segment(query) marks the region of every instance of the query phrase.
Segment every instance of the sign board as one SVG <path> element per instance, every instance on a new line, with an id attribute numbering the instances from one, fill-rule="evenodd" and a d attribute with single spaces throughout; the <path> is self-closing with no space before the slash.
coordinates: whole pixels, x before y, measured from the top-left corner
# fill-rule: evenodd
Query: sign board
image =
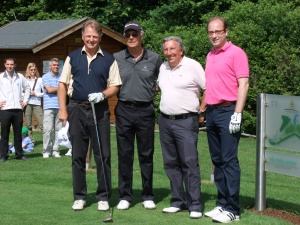
<path id="1" fill-rule="evenodd" d="M 300 96 L 287 96 L 267 94 L 266 97 L 266 118 L 265 116 L 266 124 L 266 134 L 265 147 L 271 147 L 281 149 L 290 150 L 300 152 Z"/>
<path id="2" fill-rule="evenodd" d="M 300 155 L 296 155 L 285 153 L 270 151 L 266 150 L 268 151 L 265 151 L 265 160 L 266 158 L 265 166 L 265 170 L 271 172 L 273 172 L 281 174 L 288 175 L 296 177 L 300 177 L 300 172 L 299 174 L 300 168 Z"/>

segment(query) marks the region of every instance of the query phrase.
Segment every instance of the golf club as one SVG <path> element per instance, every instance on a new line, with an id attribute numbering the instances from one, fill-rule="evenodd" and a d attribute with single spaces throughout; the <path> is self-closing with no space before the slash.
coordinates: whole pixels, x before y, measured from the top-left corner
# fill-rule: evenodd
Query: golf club
<path id="1" fill-rule="evenodd" d="M 101 148 L 100 143 L 100 138 L 98 129 L 96 116 L 94 102 L 91 102 L 92 110 L 95 126 L 99 149 L 102 166 L 102 168 L 104 179 L 105 185 L 107 196 L 108 199 L 108 189 L 107 185 L 106 176 L 105 170 L 103 157 Z M 113 222 L 113 217 L 112 219 L 113 214 L 113 210 L 109 207 L 109 216 L 103 219 L 103 222 Z"/>

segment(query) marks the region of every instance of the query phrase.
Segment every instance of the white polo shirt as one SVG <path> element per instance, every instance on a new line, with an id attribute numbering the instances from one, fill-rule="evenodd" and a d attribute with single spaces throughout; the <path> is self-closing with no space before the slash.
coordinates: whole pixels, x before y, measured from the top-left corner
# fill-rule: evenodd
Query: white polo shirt
<path id="1" fill-rule="evenodd" d="M 202 66 L 196 61 L 190 58 L 184 56 L 180 63 L 176 67 L 172 69 L 169 66 L 168 62 L 163 63 L 160 68 L 160 72 L 158 78 L 158 84 L 161 91 L 160 111 L 165 114 L 170 115 L 175 115 L 193 112 L 198 112 L 200 89 L 205 90 L 205 73 Z"/>

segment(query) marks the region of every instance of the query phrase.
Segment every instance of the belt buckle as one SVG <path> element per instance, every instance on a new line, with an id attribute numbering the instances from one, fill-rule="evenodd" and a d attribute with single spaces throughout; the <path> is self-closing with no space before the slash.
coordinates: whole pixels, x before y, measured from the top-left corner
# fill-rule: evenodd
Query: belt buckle
<path id="1" fill-rule="evenodd" d="M 175 120 L 174 119 L 176 118 L 175 115 L 169 115 L 169 119 Z"/>

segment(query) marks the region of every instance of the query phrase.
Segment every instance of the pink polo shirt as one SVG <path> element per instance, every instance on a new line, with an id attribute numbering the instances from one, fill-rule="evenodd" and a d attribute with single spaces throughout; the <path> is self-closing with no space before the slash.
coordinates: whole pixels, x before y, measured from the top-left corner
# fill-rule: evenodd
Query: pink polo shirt
<path id="1" fill-rule="evenodd" d="M 238 83 L 237 79 L 244 77 L 249 77 L 249 71 L 248 58 L 246 54 L 242 49 L 235 45 L 230 42 L 228 42 L 222 49 L 218 50 L 213 49 L 208 53 L 207 58 L 205 71 L 206 79 L 206 98 L 205 100 L 207 104 L 218 104 L 225 101 L 236 101 L 238 92 Z"/>
<path id="2" fill-rule="evenodd" d="M 196 61 L 188 57 L 184 56 L 180 63 L 176 67 L 172 69 L 169 66 L 168 62 L 164 62 L 161 66 L 159 75 L 157 81 L 161 91 L 160 111 L 168 115 L 175 115 L 193 112 L 197 112 L 199 104 L 199 94 L 201 89 L 205 90 L 205 74 L 203 69 L 201 65 Z"/>

